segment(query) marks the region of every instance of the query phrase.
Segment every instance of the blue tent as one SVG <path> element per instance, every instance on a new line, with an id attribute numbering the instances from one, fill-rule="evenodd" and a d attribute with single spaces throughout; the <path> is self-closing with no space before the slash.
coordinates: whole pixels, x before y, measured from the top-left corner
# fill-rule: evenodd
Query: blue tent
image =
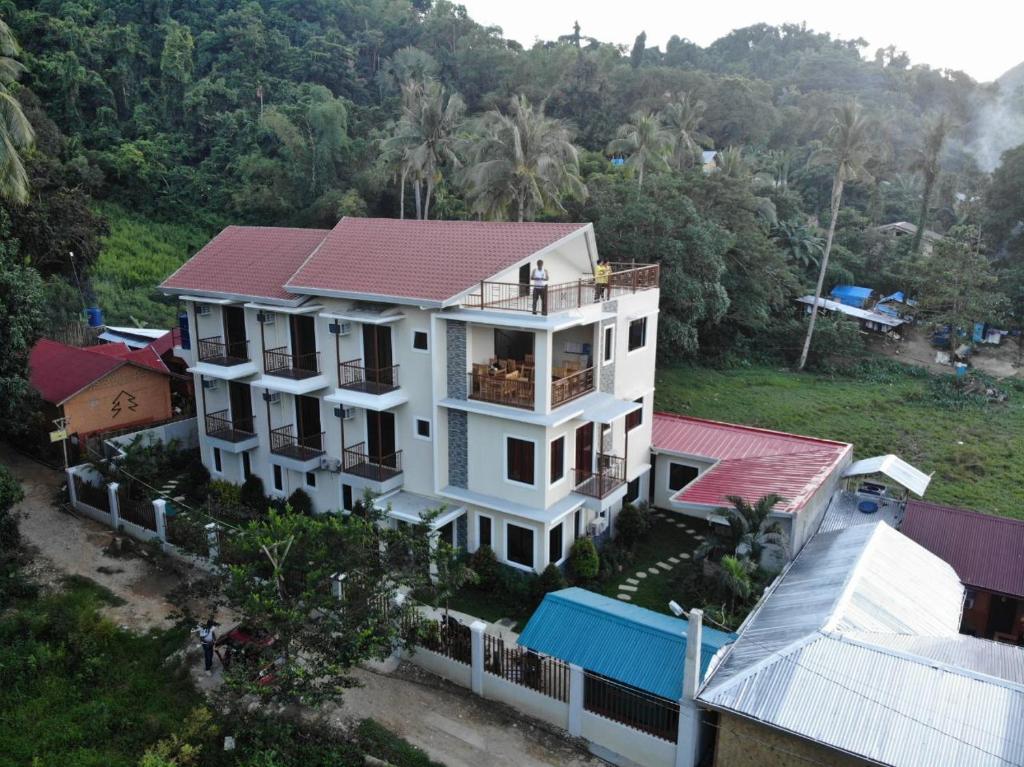
<path id="1" fill-rule="evenodd" d="M 873 292 L 871 288 L 848 285 L 837 285 L 832 289 L 831 294 L 832 298 L 839 303 L 858 308 L 863 308 L 865 304 L 871 296 Z"/>

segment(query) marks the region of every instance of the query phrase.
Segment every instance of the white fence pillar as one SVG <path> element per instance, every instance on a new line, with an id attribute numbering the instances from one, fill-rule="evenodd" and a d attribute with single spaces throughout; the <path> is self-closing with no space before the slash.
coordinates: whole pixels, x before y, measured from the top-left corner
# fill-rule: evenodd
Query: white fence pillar
<path id="1" fill-rule="evenodd" d="M 162 543 L 167 543 L 166 520 L 166 501 L 163 499 L 155 499 L 153 502 L 155 526 L 155 531 L 158 538 Z"/>
<path id="2" fill-rule="evenodd" d="M 205 525 L 208 546 L 209 548 L 209 559 L 213 562 L 217 562 L 219 559 L 219 526 L 212 522 Z"/>
<path id="3" fill-rule="evenodd" d="M 475 621 L 470 625 L 471 639 L 471 687 L 473 692 L 478 695 L 483 696 L 484 671 L 484 633 L 488 624 L 481 621 Z"/>
<path id="4" fill-rule="evenodd" d="M 333 597 L 340 601 L 344 598 L 345 588 L 345 581 L 347 577 L 347 573 L 337 572 L 330 575 L 330 581 L 331 593 Z"/>
<path id="5" fill-rule="evenodd" d="M 114 530 L 118 530 L 121 524 L 119 510 L 119 499 L 118 492 L 119 484 L 116 482 L 112 482 L 107 485 L 108 499 L 108 503 L 110 510 L 111 520 L 111 524 Z"/>
<path id="6" fill-rule="evenodd" d="M 582 718 L 584 699 L 584 671 L 581 667 L 574 664 L 569 664 L 569 694 L 568 733 L 574 737 L 580 737 L 582 732 Z"/>
<path id="7" fill-rule="evenodd" d="M 72 468 L 67 468 L 65 471 L 67 484 L 68 496 L 70 504 L 74 508 L 78 501 L 75 483 L 75 475 Z"/>
<path id="8" fill-rule="evenodd" d="M 691 609 L 688 616 L 689 620 L 686 639 L 686 652 L 683 675 L 683 693 L 680 703 L 680 712 L 677 735 L 675 767 L 695 767 L 700 751 L 700 713 L 696 705 L 695 696 L 700 683 L 701 650 L 702 638 L 702 609 Z"/>

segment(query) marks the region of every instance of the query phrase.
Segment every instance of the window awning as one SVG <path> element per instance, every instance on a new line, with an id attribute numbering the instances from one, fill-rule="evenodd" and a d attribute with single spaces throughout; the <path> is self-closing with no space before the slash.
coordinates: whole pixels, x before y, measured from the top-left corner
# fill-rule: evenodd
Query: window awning
<path id="1" fill-rule="evenodd" d="M 931 480 L 931 475 L 926 474 L 895 455 L 890 454 L 854 461 L 843 473 L 843 477 L 865 476 L 875 474 L 882 474 L 919 496 L 923 496 Z"/>
<path id="2" fill-rule="evenodd" d="M 465 513 L 465 509 L 461 506 L 453 507 L 443 501 L 404 491 L 399 491 L 392 494 L 375 498 L 374 505 L 382 511 L 386 512 L 389 518 L 411 524 L 423 524 L 423 514 L 442 508 L 441 513 L 429 524 L 430 530 L 437 530 Z"/>
<path id="3" fill-rule="evenodd" d="M 586 420 L 604 424 L 609 424 L 642 407 L 642 403 L 626 400 L 621 400 L 609 394 L 602 392 L 596 392 L 587 396 L 587 400 L 581 416 Z"/>

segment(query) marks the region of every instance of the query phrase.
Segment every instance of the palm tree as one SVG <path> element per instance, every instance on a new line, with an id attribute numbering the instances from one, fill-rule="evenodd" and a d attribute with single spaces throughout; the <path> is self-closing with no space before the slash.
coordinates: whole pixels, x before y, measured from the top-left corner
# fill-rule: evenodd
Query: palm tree
<path id="1" fill-rule="evenodd" d="M 662 112 L 667 131 L 673 140 L 673 150 L 672 163 L 676 169 L 681 170 L 691 166 L 701 151 L 701 143 L 709 140 L 707 136 L 699 132 L 700 127 L 707 104 L 699 99 L 692 99 L 688 93 L 681 93 L 676 101 L 669 103 Z"/>
<path id="2" fill-rule="evenodd" d="M 835 165 L 831 198 L 831 217 L 817 282 L 815 296 L 807 332 L 798 365 L 798 370 L 803 370 L 807 360 L 818 312 L 818 303 L 821 296 L 845 183 L 859 178 L 868 181 L 873 179 L 864 167 L 871 156 L 870 137 L 873 125 L 866 119 L 857 103 L 851 102 L 833 111 L 833 124 L 829 131 L 827 144 L 811 156 L 811 163 L 827 162 Z"/>
<path id="3" fill-rule="evenodd" d="M 29 180 L 19 150 L 29 149 L 34 144 L 34 132 L 18 101 L 11 91 L 11 86 L 25 69 L 15 58 L 21 51 L 7 23 L 0 19 L 0 197 L 13 202 L 22 203 L 28 199 Z"/>
<path id="4" fill-rule="evenodd" d="M 584 198 L 588 192 L 579 175 L 578 149 L 572 142 L 570 130 L 561 120 L 545 116 L 543 104 L 535 110 L 523 95 L 510 99 L 508 111 L 490 110 L 477 120 L 473 133 L 464 143 L 467 162 L 463 176 L 466 198 L 475 214 L 488 218 L 505 219 L 514 214 L 518 221 L 531 220 L 542 210 L 564 211 L 562 197 Z"/>
<path id="5" fill-rule="evenodd" d="M 638 177 L 638 186 L 642 188 L 645 169 L 662 170 L 669 168 L 668 158 L 673 150 L 673 135 L 663 127 L 660 117 L 653 113 L 636 112 L 631 118 L 631 122 L 621 125 L 617 132 L 617 137 L 608 144 L 608 152 L 617 155 L 628 155 L 626 165 L 637 169 Z"/>
<path id="6" fill-rule="evenodd" d="M 717 509 L 715 513 L 727 521 L 727 529 L 709 536 L 696 551 L 695 558 L 702 559 L 716 554 L 736 556 L 759 563 L 761 553 L 766 546 L 774 545 L 788 552 L 788 537 L 778 521 L 771 519 L 772 510 L 783 499 L 775 494 L 767 494 L 751 504 L 739 496 L 726 496 L 733 507 Z"/>
<path id="7" fill-rule="evenodd" d="M 745 602 L 753 594 L 754 584 L 753 575 L 757 567 L 750 559 L 728 555 L 723 557 L 720 563 L 720 567 L 716 569 L 716 579 L 721 589 L 727 595 L 729 606 L 729 613 L 734 612 L 737 604 Z"/>
<path id="8" fill-rule="evenodd" d="M 799 219 L 779 222 L 772 227 L 770 235 L 775 242 L 785 251 L 788 258 L 803 269 L 808 269 L 813 266 L 817 266 L 824 249 L 824 242 L 821 238 L 814 234 L 808 225 Z"/>
<path id="9" fill-rule="evenodd" d="M 431 201 L 436 184 L 441 178 L 441 168 L 447 165 L 456 169 L 460 164 L 455 149 L 455 136 L 465 111 L 465 106 L 459 94 L 448 95 L 436 81 L 409 81 L 402 86 L 402 115 L 393 134 L 383 145 L 384 155 L 399 159 L 399 173 L 402 179 L 400 199 L 404 214 L 404 182 L 410 175 L 414 180 L 417 218 L 428 219 Z"/>
<path id="10" fill-rule="evenodd" d="M 912 250 L 914 254 L 919 254 L 925 229 L 932 192 L 940 172 L 939 158 L 947 135 L 951 128 L 947 115 L 942 112 L 926 131 L 924 145 L 916 150 L 909 169 L 920 173 L 923 180 L 923 187 L 920 212 L 918 218 L 918 226 L 913 239 Z"/>
<path id="11" fill-rule="evenodd" d="M 719 152 L 718 158 L 718 166 L 722 177 L 744 179 L 750 175 L 750 168 L 745 158 L 741 147 L 729 147 Z"/>

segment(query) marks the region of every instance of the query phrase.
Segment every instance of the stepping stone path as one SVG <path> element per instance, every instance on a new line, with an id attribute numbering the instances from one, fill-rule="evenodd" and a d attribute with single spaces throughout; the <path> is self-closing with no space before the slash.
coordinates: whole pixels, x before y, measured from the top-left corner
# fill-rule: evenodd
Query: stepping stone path
<path id="1" fill-rule="evenodd" d="M 619 586 L 619 591 L 637 592 L 637 587 L 623 584 Z"/>
<path id="2" fill-rule="evenodd" d="M 659 575 L 661 571 L 659 570 L 655 567 L 648 568 L 648 572 L 653 575 Z"/>
<path id="3" fill-rule="evenodd" d="M 661 575 L 670 571 L 676 566 L 692 558 L 691 554 L 687 552 L 682 552 L 677 555 L 667 557 L 667 562 L 660 561 L 645 571 L 637 571 L 634 577 L 627 577 L 624 582 L 618 586 L 619 592 L 615 596 L 622 601 L 632 601 L 632 594 L 638 591 L 639 585 L 649 576 Z M 694 528 L 688 527 L 688 523 L 684 521 L 678 521 L 678 516 L 655 511 L 652 516 L 657 519 L 665 521 L 679 529 L 683 530 L 696 541 L 703 541 L 706 537 L 698 534 Z"/>
<path id="4" fill-rule="evenodd" d="M 672 566 L 664 562 L 658 562 L 656 566 L 666 571 L 672 570 Z"/>
<path id="5" fill-rule="evenodd" d="M 625 583 L 636 586 L 635 585 L 639 584 L 640 581 L 634 578 L 627 578 Z"/>
<path id="6" fill-rule="evenodd" d="M 705 537 L 701 535 L 694 535 L 695 539 L 699 541 L 704 541 L 705 539 Z"/>
<path id="7" fill-rule="evenodd" d="M 695 530 L 691 528 L 687 528 L 686 531 L 687 533 L 692 535 L 696 535 L 696 530 Z"/>
<path id="8" fill-rule="evenodd" d="M 690 558 L 690 554 L 685 552 L 679 554 L 679 558 L 682 560 L 689 560 Z"/>
<path id="9" fill-rule="evenodd" d="M 636 577 L 641 579 L 646 578 L 648 574 L 643 571 L 641 571 L 636 573 Z"/>
<path id="10" fill-rule="evenodd" d="M 631 601 L 632 597 L 628 594 L 624 593 L 620 593 L 616 595 L 618 599 L 625 601 Z"/>
<path id="11" fill-rule="evenodd" d="M 677 564 L 681 561 L 677 558 L 675 557 L 668 557 L 668 562 L 674 565 L 675 564 Z"/>

